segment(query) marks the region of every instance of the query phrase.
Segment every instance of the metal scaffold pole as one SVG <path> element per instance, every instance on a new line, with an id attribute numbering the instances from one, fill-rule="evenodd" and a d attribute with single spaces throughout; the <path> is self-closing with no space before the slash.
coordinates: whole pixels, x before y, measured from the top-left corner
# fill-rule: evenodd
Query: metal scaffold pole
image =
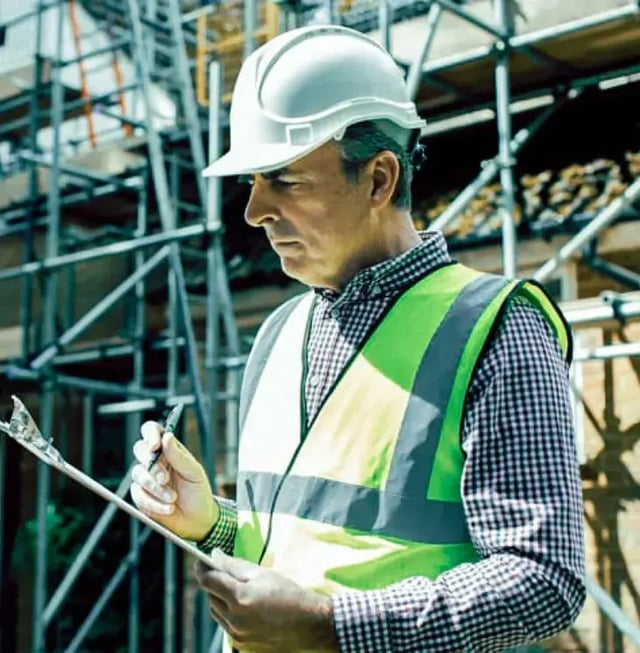
<path id="1" fill-rule="evenodd" d="M 134 58 L 140 81 L 144 111 L 147 121 L 146 137 L 153 182 L 157 199 L 159 215 L 164 230 L 176 229 L 176 210 L 170 194 L 161 140 L 153 123 L 154 109 L 151 99 L 151 86 L 150 65 L 145 47 L 145 41 L 138 0 L 128 0 L 129 16 L 133 37 Z M 210 437 L 210 425 L 207 413 L 206 401 L 199 375 L 196 344 L 190 315 L 183 264 L 176 243 L 170 243 L 169 260 L 176 278 L 177 302 L 186 344 L 186 353 L 190 378 L 195 399 L 195 409 L 201 443 Z M 188 75 L 188 71 L 181 71 L 184 76 Z M 176 26 L 181 29 L 181 25 Z"/>
<path id="2" fill-rule="evenodd" d="M 255 35 L 257 27 L 257 13 L 258 9 L 257 4 L 257 0 L 244 0 L 244 58 L 246 58 L 255 50 L 256 44 L 256 40 Z"/>
<path id="3" fill-rule="evenodd" d="M 432 2 L 428 13 L 423 41 L 418 55 L 412 62 L 409 69 L 407 77 L 407 85 L 410 97 L 415 101 L 422 77 L 422 72 L 424 63 L 427 59 L 436 34 L 437 28 L 442 12 L 441 5 L 437 2 Z"/>
<path id="4" fill-rule="evenodd" d="M 177 311 L 177 293 L 176 276 L 170 267 L 167 274 L 168 294 L 167 328 L 170 345 L 167 351 L 167 392 L 170 397 L 177 393 L 179 382 L 180 350 L 177 344 L 179 335 L 179 321 Z M 164 613 L 163 634 L 163 653 L 173 653 L 175 645 L 174 639 L 176 594 L 175 585 L 177 558 L 175 547 L 172 543 L 167 541 L 164 546 L 164 585 L 163 608 Z M 170 161 L 171 189 L 174 197 L 178 197 L 179 189 L 178 169 L 176 158 L 172 157 Z"/>
<path id="5" fill-rule="evenodd" d="M 4 558 L 5 554 L 4 545 L 5 514 L 4 505 L 4 498 L 6 495 L 6 439 L 1 437 L 0 442 L 0 495 L 3 499 L 0 499 L 0 587 L 2 587 L 4 583 Z"/>
<path id="6" fill-rule="evenodd" d="M 378 11 L 378 18 L 380 37 L 380 43 L 385 50 L 391 53 L 391 30 L 393 18 L 393 9 L 388 0 L 379 0 Z"/>
<path id="7" fill-rule="evenodd" d="M 205 451 L 205 466 L 212 484 L 216 487 L 217 470 L 216 455 L 219 414 L 219 387 L 220 379 L 218 365 L 220 346 L 220 308 L 218 300 L 218 267 L 223 265 L 221 243 L 222 220 L 221 181 L 220 177 L 210 177 L 208 181 L 207 209 L 206 214 L 208 241 L 206 258 L 207 264 L 206 333 L 205 348 L 205 366 L 208 394 L 210 402 L 210 418 L 212 426 L 210 441 Z M 220 62 L 212 61 L 209 68 L 209 135 L 208 152 L 209 160 L 213 160 L 221 154 L 221 133 L 222 69 Z M 205 653 L 209 650 L 214 631 L 213 624 L 204 596 L 200 591 L 199 597 L 200 632 L 199 651 Z M 245 11 L 252 0 L 245 1 Z"/>
<path id="8" fill-rule="evenodd" d="M 40 87 L 42 75 L 43 63 L 40 48 L 42 37 L 42 0 L 38 0 L 35 18 L 35 43 L 33 81 L 33 87 L 30 97 L 29 111 L 31 122 L 29 130 L 31 152 L 37 152 L 38 148 L 37 134 L 40 117 Z M 39 192 L 39 186 L 38 171 L 36 165 L 30 165 L 29 170 L 28 198 L 29 208 L 26 218 L 26 228 L 23 233 L 23 247 L 24 253 L 23 260 L 26 265 L 34 260 L 34 228 L 36 209 L 35 205 Z M 22 333 L 22 357 L 25 361 L 31 352 L 32 342 L 32 336 L 30 326 L 32 318 L 33 279 L 29 274 L 22 279 L 21 321 L 24 326 Z"/>
<path id="9" fill-rule="evenodd" d="M 207 304 L 207 337 L 205 355 L 209 394 L 213 402 L 215 397 L 223 399 L 219 387 L 220 363 L 222 359 L 219 340 L 220 330 L 222 326 L 227 359 L 234 361 L 241 356 L 241 348 L 224 257 L 222 238 L 223 231 L 222 214 L 222 183 L 220 178 L 212 177 L 208 179 L 207 228 L 209 239 L 207 253 L 208 287 Z M 224 474 L 226 480 L 235 475 L 237 464 L 238 431 L 237 414 L 240 390 L 241 370 L 233 364 L 224 367 L 226 412 L 225 419 L 226 433 Z M 209 156 L 211 161 L 222 153 L 222 117 L 223 71 L 221 62 L 215 61 L 210 64 L 209 75 L 210 101 L 209 124 Z M 213 438 L 214 444 L 219 439 Z M 216 457 L 213 452 L 212 459 Z"/>
<path id="10" fill-rule="evenodd" d="M 59 166 L 61 155 L 60 127 L 63 117 L 63 92 L 60 63 L 62 59 L 63 31 L 65 11 L 65 5 L 61 2 L 56 8 L 56 47 L 55 58 L 52 62 L 52 164 L 49 175 L 47 206 L 48 216 L 46 247 L 46 257 L 58 256 L 60 233 Z M 32 650 L 36 653 L 44 653 L 46 649 L 46 628 L 42 618 L 46 603 L 48 559 L 48 513 L 50 486 L 50 467 L 39 462 L 37 470 L 37 497 L 36 510 L 38 527 L 37 536 L 35 570 L 32 639 Z M 56 270 L 45 275 L 43 300 L 42 333 L 44 342 L 52 342 L 56 336 L 56 322 L 58 302 L 58 278 Z M 55 402 L 55 388 L 53 379 L 45 377 L 42 386 L 40 409 L 40 424 L 44 433 L 53 433 Z M 50 374 L 52 368 L 48 365 L 44 370 L 44 374 Z"/>
<path id="11" fill-rule="evenodd" d="M 140 605 L 139 554 L 141 543 L 140 539 L 142 530 L 139 522 L 134 519 L 129 519 L 129 550 L 130 562 L 129 587 L 128 644 L 128 653 L 137 653 L 140 649 Z M 146 286 L 145 279 L 143 275 L 134 286 L 133 297 L 132 317 L 130 326 L 133 333 L 133 340 L 137 345 L 133 353 L 132 388 L 137 391 L 144 386 L 145 351 L 141 345 L 145 334 L 145 306 Z M 133 446 L 138 437 L 140 426 L 143 420 L 143 411 L 132 411 L 125 416 L 125 421 L 127 450 L 126 461 L 129 468 L 134 464 L 133 453 Z M 147 195 L 144 183 L 138 193 L 136 212 L 136 226 L 133 237 L 142 238 L 147 234 Z M 143 250 L 138 249 L 133 254 L 133 268 L 139 271 L 145 265 L 145 255 Z M 128 399 L 133 398 L 129 394 Z"/>
<path id="12" fill-rule="evenodd" d="M 497 41 L 496 46 L 498 50 L 495 72 L 496 100 L 496 114 L 499 146 L 498 161 L 501 186 L 500 210 L 502 214 L 502 239 L 503 273 L 510 278 L 514 278 L 517 273 L 517 239 L 514 213 L 515 203 L 515 188 L 513 176 L 513 158 L 511 146 L 511 130 L 509 60 L 509 51 L 503 41 Z M 495 0 L 496 21 L 501 31 L 508 34 L 512 32 L 513 26 L 510 14 L 508 0 Z"/>

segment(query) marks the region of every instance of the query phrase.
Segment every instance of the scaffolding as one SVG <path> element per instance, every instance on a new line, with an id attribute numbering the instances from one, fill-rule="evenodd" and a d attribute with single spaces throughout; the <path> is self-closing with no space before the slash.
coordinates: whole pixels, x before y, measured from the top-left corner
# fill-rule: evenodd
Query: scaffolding
<path id="1" fill-rule="evenodd" d="M 173 0 L 96 0 L 82 4 L 69 0 L 38 0 L 33 9 L 0 22 L 3 34 L 30 20 L 36 32 L 30 82 L 4 95 L 0 83 L 0 142 L 9 143 L 0 175 L 0 237 L 21 239 L 21 263 L 0 268 L 0 282 L 20 281 L 18 351 L 0 363 L 0 373 L 13 384 L 22 384 L 40 393 L 39 424 L 46 435 L 56 426 L 56 396 L 70 388 L 83 399 L 82 469 L 92 471 L 94 446 L 104 421 L 115 415 L 125 420 L 127 458 L 142 422 L 183 400 L 191 409 L 200 456 L 212 480 L 233 480 L 237 445 L 236 414 L 244 352 L 238 332 L 223 250 L 223 199 L 219 180 L 204 181 L 199 171 L 224 148 L 230 87 L 241 61 L 259 44 L 287 26 L 309 21 L 319 5 L 291 2 L 274 4 L 249 0 L 240 3 L 191 5 Z M 577 71 L 574 63 L 551 55 L 542 45 L 602 28 L 637 31 L 638 2 L 522 35 L 516 32 L 514 6 L 510 0 L 495 0 L 493 21 L 481 18 L 469 7 L 446 0 L 418 3 L 371 2 L 380 39 L 391 50 L 394 24 L 415 4 L 427 18 L 415 59 L 405 65 L 410 92 L 423 110 L 435 101 L 424 88 L 442 92 L 430 129 L 444 129 L 465 114 L 491 111 L 497 127 L 496 156 L 482 164 L 479 174 L 431 226 L 442 230 L 462 213 L 480 189 L 499 176 L 501 186 L 502 270 L 509 277 L 519 274 L 513 169 L 517 154 L 558 109 L 578 97 L 583 90 L 623 78 L 636 81 L 640 62 L 612 59 L 603 70 Z M 47 587 L 47 508 L 51 498 L 49 469 L 38 465 L 36 504 L 37 528 L 31 649 L 35 653 L 46 651 L 47 632 L 115 516 L 115 506 L 105 508 L 58 587 Z M 128 552 L 64 650 L 78 652 L 118 586 L 128 581 L 128 652 L 141 651 L 139 554 L 150 533 L 131 521 Z M 537 268 L 534 277 L 543 283 L 553 277 L 640 197 L 640 178 Z M 640 300 L 635 292 L 566 306 L 567 319 L 575 327 L 640 318 Z M 79 315 L 74 305 L 78 266 L 125 259 L 128 269 L 115 286 Z M 443 15 L 452 14 L 489 36 L 492 44 L 433 61 L 428 58 Z M 174 545 L 167 543 L 164 550 L 163 653 L 178 651 L 178 561 Z M 603 589 L 590 580 L 587 588 L 601 609 L 636 645 L 640 645 L 640 632 Z M 194 614 L 194 653 L 215 650 L 218 639 L 203 601 Z M 152 339 L 147 335 L 147 295 L 160 276 L 167 323 Z M 125 302 L 127 312 L 117 335 L 95 341 L 81 339 L 117 305 Z M 514 104 L 548 97 L 527 128 L 512 134 Z M 479 64 L 492 71 L 492 88 L 471 98 L 459 79 L 475 72 Z M 544 71 L 553 83 L 512 84 L 514 59 Z M 639 354 L 637 343 L 579 351 L 578 361 Z M 123 380 L 96 380 L 92 375 L 93 365 L 126 360 L 131 377 Z M 355 23 L 353 3 L 321 5 L 332 22 Z M 87 49 L 78 15 L 87 14 L 103 39 Z M 72 226 L 74 216 L 94 211 L 104 223 L 86 233 Z M 220 30 L 220 14 L 235 7 L 239 27 L 227 34 Z M 113 87 L 91 90 L 95 69 L 108 69 Z M 0 437 L 0 488 L 5 489 L 5 442 Z M 203 292 L 190 291 L 189 278 L 193 272 L 204 279 Z M 128 492 L 129 476 L 126 468 L 115 490 L 123 498 Z M 71 120 L 84 125 L 78 138 L 64 130 Z M 193 327 L 194 308 L 205 317 L 201 329 Z M 616 271 L 628 281 L 637 281 L 629 270 Z M 68 84 L 68 69 L 75 68 L 76 84 Z M 106 153 L 115 152 L 115 163 L 105 164 Z M 16 190 L 10 185 L 17 175 L 22 179 Z M 74 45 L 72 54 L 64 49 L 65 40 Z M 2 185 L 11 189 L 3 201 Z M 109 219 L 116 204 L 117 220 Z"/>
<path id="2" fill-rule="evenodd" d="M 107 36 L 107 43 L 84 53 L 77 12 L 84 9 L 73 2 L 39 0 L 34 10 L 8 20 L 5 31 L 28 20 L 36 23 L 33 86 L 1 103 L 0 113 L 24 108 L 10 124 L 3 120 L 3 133 L 15 137 L 8 159 L 28 181 L 24 198 L 12 201 L 0 211 L 1 232 L 23 237 L 23 264 L 1 270 L 1 280 L 22 280 L 22 326 L 20 354 L 3 365 L 3 373 L 15 383 L 22 382 L 40 389 L 40 423 L 45 433 L 54 432 L 55 395 L 67 387 L 81 394 L 85 407 L 83 465 L 91 470 L 93 441 L 100 436 L 100 419 L 115 415 L 125 416 L 127 458 L 145 415 L 157 415 L 180 400 L 191 407 L 197 429 L 199 452 L 212 481 L 218 478 L 216 442 L 229 443 L 229 466 L 234 465 L 235 434 L 231 425 L 225 438 L 218 433 L 221 411 L 237 403 L 241 359 L 223 258 L 220 192 L 214 181 L 207 186 L 200 174 L 205 164 L 204 138 L 208 132 L 210 156 L 220 149 L 220 116 L 211 111 L 212 126 L 195 101 L 191 67 L 179 3 L 172 1 L 113 0 L 89 5 L 95 22 Z M 32 651 L 47 651 L 47 631 L 115 515 L 112 505 L 105 509 L 58 587 L 48 589 L 46 574 L 48 558 L 46 524 L 51 482 L 47 465 L 37 466 L 37 528 L 32 629 Z M 84 640 L 117 587 L 128 578 L 128 651 L 140 650 L 138 555 L 149 534 L 131 519 L 129 551 L 65 650 L 82 650 Z M 124 140 L 119 146 L 130 156 L 110 175 L 92 168 L 81 155 L 79 165 L 72 164 L 69 140 L 64 141 L 65 127 L 75 115 L 86 119 L 88 149 L 95 151 L 105 131 L 96 133 L 96 117 L 108 117 Z M 132 272 L 80 316 L 75 315 L 73 282 L 75 265 L 124 257 Z M 105 197 L 125 206 L 117 224 L 105 235 L 105 227 L 93 231 L 92 238 L 74 238 L 64 211 L 96 209 Z M 164 651 L 177 651 L 177 560 L 175 548 L 167 542 L 164 554 Z M 153 274 L 165 276 L 167 324 L 159 336 L 149 343 L 145 325 L 146 280 Z M 118 303 L 127 301 L 127 318 L 117 342 L 75 343 Z M 108 57 L 116 83 L 107 93 L 90 94 L 90 63 Z M 126 360 L 132 376 L 123 382 L 92 379 L 91 364 L 107 360 Z M 201 297 L 189 292 L 185 270 L 196 256 L 206 272 L 207 290 Z M 196 338 L 191 317 L 192 301 L 206 303 L 205 343 Z M 206 608 L 200 605 L 199 650 L 206 650 L 214 632 Z M 41 329 L 36 339 L 30 327 L 38 317 L 32 311 L 35 278 L 42 283 Z M 164 380 L 147 378 L 150 358 L 161 353 L 166 361 Z M 79 71 L 80 93 L 70 93 L 64 75 L 72 65 Z M 45 25 L 54 29 L 55 50 L 46 56 L 41 51 Z M 45 233 L 45 253 L 40 259 L 34 251 L 34 240 L 40 231 Z M 161 116 L 153 98 L 162 95 L 172 112 Z M 65 34 L 71 28 L 75 51 L 70 57 L 64 50 Z M 220 79 L 211 65 L 212 96 L 220 96 Z M 125 83 L 119 66 L 124 57 L 130 61 L 130 79 Z M 129 478 L 126 470 L 116 492 L 122 497 L 128 493 Z M 45 125 L 50 128 L 50 147 L 43 147 L 40 129 Z M 195 190 L 186 198 L 181 185 L 186 177 Z M 65 374 L 68 366 L 84 367 L 84 373 Z M 59 307 L 62 282 L 67 305 Z M 41 199 L 42 179 L 46 180 L 46 197 Z"/>

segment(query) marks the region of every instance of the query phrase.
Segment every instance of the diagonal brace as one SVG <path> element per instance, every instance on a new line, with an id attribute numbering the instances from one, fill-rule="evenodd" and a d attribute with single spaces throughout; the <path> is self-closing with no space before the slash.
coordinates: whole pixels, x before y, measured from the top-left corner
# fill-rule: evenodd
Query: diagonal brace
<path id="1" fill-rule="evenodd" d="M 436 219 L 428 228 L 442 231 L 465 210 L 468 205 L 481 189 L 493 180 L 500 171 L 500 157 L 497 156 L 483 164 L 482 171 L 475 180 L 470 183 Z M 522 148 L 550 117 L 561 106 L 567 101 L 569 97 L 563 97 L 540 114 L 529 127 L 521 129 L 511 140 L 509 144 L 511 155 L 515 157 Z"/>
<path id="2" fill-rule="evenodd" d="M 68 345 L 135 287 L 135 285 L 159 265 L 167 256 L 171 250 L 171 245 L 165 245 L 123 282 L 114 289 L 93 307 L 70 328 L 55 341 L 47 346 L 30 364 L 31 370 L 38 370 L 45 366 L 58 354 L 60 349 Z"/>

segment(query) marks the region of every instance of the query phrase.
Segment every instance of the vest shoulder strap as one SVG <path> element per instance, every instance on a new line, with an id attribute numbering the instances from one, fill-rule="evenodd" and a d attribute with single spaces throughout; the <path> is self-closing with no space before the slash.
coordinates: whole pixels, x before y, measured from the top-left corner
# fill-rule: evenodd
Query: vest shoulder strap
<path id="1" fill-rule="evenodd" d="M 573 344 L 572 331 L 561 309 L 542 284 L 533 279 L 526 278 L 523 282 L 519 294 L 527 301 L 542 313 L 546 318 L 555 335 L 569 365 L 573 359 Z"/>
<path id="2" fill-rule="evenodd" d="M 242 432 L 246 418 L 248 408 L 270 352 L 276 340 L 288 318 L 299 303 L 306 296 L 306 292 L 293 297 L 277 308 L 266 320 L 259 331 L 247 361 L 243 375 L 239 403 L 239 422 L 240 432 Z"/>

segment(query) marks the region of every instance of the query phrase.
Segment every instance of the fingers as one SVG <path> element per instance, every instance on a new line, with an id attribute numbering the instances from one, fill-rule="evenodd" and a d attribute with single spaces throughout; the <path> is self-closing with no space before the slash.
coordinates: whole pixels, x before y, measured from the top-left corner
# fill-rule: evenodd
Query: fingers
<path id="1" fill-rule="evenodd" d="M 156 422 L 148 421 L 142 425 L 140 431 L 142 438 L 135 443 L 133 447 L 133 452 L 136 459 L 143 465 L 148 466 L 151 456 L 160 449 L 162 441 L 163 427 Z"/>
<path id="2" fill-rule="evenodd" d="M 138 463 L 140 463 L 146 470 L 148 467 L 152 454 L 144 440 L 139 440 L 134 443 L 132 450 L 134 457 Z M 162 456 L 154 465 L 151 472 L 158 475 L 157 480 L 161 483 L 166 483 L 169 478 L 169 470 Z"/>
<path id="3" fill-rule="evenodd" d="M 165 485 L 168 478 L 167 472 L 162 468 L 154 469 L 150 472 L 142 465 L 136 465 L 132 470 L 132 480 L 154 498 L 167 503 L 174 503 L 177 499 L 177 495 L 174 489 Z"/>
<path id="4" fill-rule="evenodd" d="M 231 645 L 234 651 L 238 651 L 241 649 L 242 645 L 235 635 L 235 632 L 230 623 L 231 617 L 227 606 L 221 601 L 210 594 L 207 594 L 207 602 L 210 615 L 229 636 L 231 639 Z"/>
<path id="5" fill-rule="evenodd" d="M 213 549 L 210 555 L 211 562 L 209 567 L 229 575 L 239 581 L 245 582 L 251 579 L 259 571 L 259 567 L 252 563 L 242 559 L 227 555 L 219 549 Z"/>
<path id="6" fill-rule="evenodd" d="M 156 451 L 161 445 L 162 435 L 164 431 L 163 426 L 154 421 L 145 421 L 140 430 L 143 441 L 145 442 L 150 451 Z"/>
<path id="7" fill-rule="evenodd" d="M 151 515 L 164 516 L 170 515 L 174 513 L 176 507 L 174 502 L 170 502 L 156 497 L 148 492 L 138 483 L 133 482 L 130 489 L 132 499 L 137 507 L 142 511 Z"/>
<path id="8" fill-rule="evenodd" d="M 184 479 L 191 482 L 201 482 L 207 478 L 201 465 L 189 450 L 183 445 L 179 441 L 172 433 L 164 433 L 162 439 L 163 455 L 169 466 Z"/>
<path id="9" fill-rule="evenodd" d="M 207 594 L 207 602 L 209 610 L 211 616 L 220 626 L 226 630 L 228 629 L 228 625 L 226 617 L 227 611 L 226 605 L 222 602 L 214 598 L 211 594 Z"/>
<path id="10" fill-rule="evenodd" d="M 170 432 L 165 432 L 161 425 L 153 421 L 147 421 L 142 425 L 141 430 L 142 439 L 138 440 L 133 447 L 133 452 L 137 461 L 147 467 L 153 453 L 162 447 L 162 458 L 166 461 L 165 470 L 171 468 L 184 479 L 191 482 L 202 482 L 206 480 L 206 475 L 201 465 L 189 450 Z M 154 465 L 154 469 L 160 466 L 160 461 Z"/>
<path id="11" fill-rule="evenodd" d="M 177 499 L 177 494 L 174 489 L 165 485 L 171 478 L 165 464 L 159 461 L 150 472 L 147 468 L 148 460 L 151 454 L 145 442 L 140 440 L 134 444 L 134 454 L 141 464 L 135 465 L 131 471 L 132 483 L 130 491 L 132 499 L 139 509 L 151 514 L 160 515 L 171 515 L 175 510 L 175 503 Z"/>
<path id="12" fill-rule="evenodd" d="M 237 598 L 237 593 L 240 589 L 241 583 L 230 575 L 224 572 L 211 569 L 208 565 L 200 561 L 196 561 L 194 565 L 194 573 L 198 583 L 208 594 L 212 595 L 226 604 L 235 603 Z"/>
<path id="13" fill-rule="evenodd" d="M 133 448 L 133 452 L 134 456 L 139 463 L 146 467 L 147 467 L 152 454 L 148 446 L 144 440 L 139 440 L 134 443 Z"/>

